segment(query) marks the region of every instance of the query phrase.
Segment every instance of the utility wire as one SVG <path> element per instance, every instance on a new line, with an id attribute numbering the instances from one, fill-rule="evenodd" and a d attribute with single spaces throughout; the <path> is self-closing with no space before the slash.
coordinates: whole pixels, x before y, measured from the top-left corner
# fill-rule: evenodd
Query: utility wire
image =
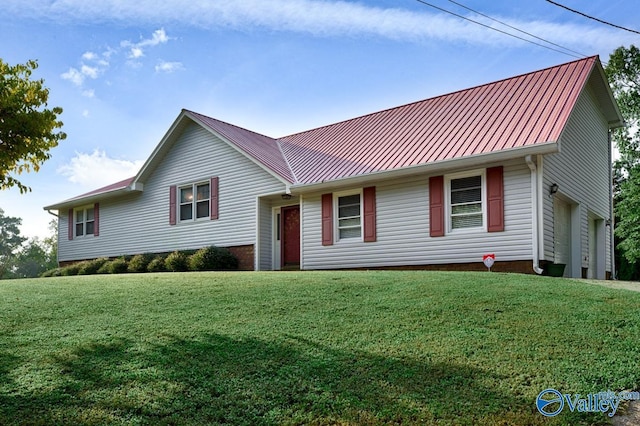
<path id="1" fill-rule="evenodd" d="M 441 11 L 484 27 L 498 32 L 544 48 L 569 56 L 580 59 L 584 58 L 584 55 L 580 56 L 570 53 L 565 50 L 560 50 L 531 40 L 493 27 L 480 22 L 450 11 L 434 5 L 424 0 L 415 0 L 425 5 Z"/>
<path id="2" fill-rule="evenodd" d="M 503 25 L 514 30 L 539 40 L 549 44 L 584 57 L 589 56 L 584 54 L 568 48 L 530 33 L 511 25 L 494 18 L 471 8 L 453 0 L 448 1 L 452 3 L 467 10 L 491 20 Z"/>
<path id="3" fill-rule="evenodd" d="M 584 13 L 568 7 L 559 3 L 555 2 L 551 0 L 545 0 L 552 4 L 565 9 L 571 12 L 578 14 L 582 16 L 613 27 L 627 31 L 637 34 L 640 34 L 640 31 L 635 30 L 631 29 L 605 21 L 601 19 L 588 15 Z"/>

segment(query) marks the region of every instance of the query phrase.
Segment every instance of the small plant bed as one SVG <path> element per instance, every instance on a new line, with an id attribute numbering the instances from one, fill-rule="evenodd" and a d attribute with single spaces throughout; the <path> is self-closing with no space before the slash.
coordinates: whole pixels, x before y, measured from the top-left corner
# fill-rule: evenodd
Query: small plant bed
<path id="1" fill-rule="evenodd" d="M 640 374 L 637 352 L 640 342 L 640 293 L 607 288 L 571 280 L 511 274 L 402 271 L 353 271 L 349 272 L 298 272 L 248 273 L 202 272 L 76 276 L 1 282 L 0 297 L 0 424 L 190 424 L 372 424 L 539 425 L 608 424 L 606 414 L 569 412 L 568 407 L 556 417 L 544 418 L 535 407 L 536 396 L 546 388 L 585 395 L 602 391 L 638 390 Z"/>
<path id="2" fill-rule="evenodd" d="M 148 253 L 127 257 L 123 256 L 115 259 L 102 258 L 78 262 L 70 265 L 43 272 L 42 277 L 104 274 L 140 273 L 153 272 L 218 271 L 228 271 L 238 269 L 238 260 L 228 249 L 210 246 L 194 251 L 175 251 L 165 255 Z"/>

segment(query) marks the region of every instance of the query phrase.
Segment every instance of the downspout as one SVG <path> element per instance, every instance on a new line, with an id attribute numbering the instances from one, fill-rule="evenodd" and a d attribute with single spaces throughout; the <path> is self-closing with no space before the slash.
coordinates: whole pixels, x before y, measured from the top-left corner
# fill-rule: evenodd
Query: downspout
<path id="1" fill-rule="evenodd" d="M 540 275 L 544 272 L 539 266 L 539 242 L 538 219 L 539 202 L 538 191 L 538 173 L 536 165 L 531 155 L 526 155 L 525 160 L 531 172 L 531 203 L 532 207 L 531 211 L 532 223 L 532 255 L 533 269 L 536 274 Z"/>
<path id="2" fill-rule="evenodd" d="M 615 260 L 615 236 L 614 232 L 615 228 L 614 197 L 613 190 L 613 176 L 612 139 L 611 130 L 608 131 L 609 155 L 609 162 L 610 166 L 609 171 L 609 180 L 610 184 L 609 189 L 610 195 L 609 199 L 610 209 L 609 228 L 610 236 L 610 244 L 611 278 L 613 280 L 617 279 L 616 275 Z"/>

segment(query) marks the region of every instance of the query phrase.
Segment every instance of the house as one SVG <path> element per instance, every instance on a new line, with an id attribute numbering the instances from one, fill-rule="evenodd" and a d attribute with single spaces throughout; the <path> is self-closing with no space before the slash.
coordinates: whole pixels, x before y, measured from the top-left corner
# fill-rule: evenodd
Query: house
<path id="1" fill-rule="evenodd" d="M 495 270 L 541 273 L 544 264 L 566 263 L 565 276 L 602 278 L 613 271 L 610 129 L 624 125 L 598 57 L 592 57 L 394 108 L 276 139 L 183 109 L 136 176 L 95 191 L 45 207 L 59 213 L 59 262 L 66 263 L 83 259 L 200 248 L 209 245 L 228 247 L 240 260 L 242 269 L 273 270 L 284 268 L 318 269 L 400 267 L 448 269 L 483 269 L 482 255 L 495 252 Z"/>

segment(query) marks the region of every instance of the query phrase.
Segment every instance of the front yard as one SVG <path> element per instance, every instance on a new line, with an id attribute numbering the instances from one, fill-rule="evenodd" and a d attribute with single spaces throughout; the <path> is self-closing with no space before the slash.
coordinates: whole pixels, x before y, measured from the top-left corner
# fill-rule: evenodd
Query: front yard
<path id="1" fill-rule="evenodd" d="M 605 424 L 611 420 L 603 413 L 572 413 L 567 408 L 555 417 L 545 418 L 536 410 L 535 399 L 541 391 L 550 387 L 566 393 L 636 390 L 640 387 L 640 293 L 602 287 L 577 281 L 511 274 L 422 272 L 360 271 L 354 272 L 199 273 L 64 277 L 0 282 L 0 424 L 466 424 L 470 425 Z"/>

